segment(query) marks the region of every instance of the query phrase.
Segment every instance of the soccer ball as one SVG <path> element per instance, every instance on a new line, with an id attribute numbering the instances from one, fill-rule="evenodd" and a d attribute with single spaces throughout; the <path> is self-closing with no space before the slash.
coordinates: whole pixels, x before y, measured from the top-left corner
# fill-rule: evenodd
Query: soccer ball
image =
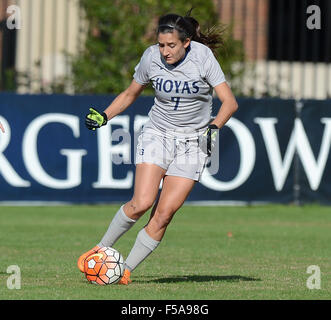
<path id="1" fill-rule="evenodd" d="M 101 285 L 107 285 L 116 283 L 120 280 L 123 275 L 123 257 L 116 249 L 109 247 L 102 247 L 95 253 L 87 257 L 84 262 L 84 272 L 87 279 L 90 283 Z"/>

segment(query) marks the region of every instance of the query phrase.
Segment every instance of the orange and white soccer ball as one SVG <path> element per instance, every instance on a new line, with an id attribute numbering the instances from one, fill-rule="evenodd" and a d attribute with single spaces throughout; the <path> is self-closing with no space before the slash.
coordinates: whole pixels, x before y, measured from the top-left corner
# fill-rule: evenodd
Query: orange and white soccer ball
<path id="1" fill-rule="evenodd" d="M 123 257 L 116 249 L 109 247 L 102 247 L 95 253 L 87 257 L 84 262 L 84 272 L 87 280 L 91 283 L 101 285 L 107 285 L 116 283 L 120 280 L 123 275 L 123 263 L 124 265 Z"/>

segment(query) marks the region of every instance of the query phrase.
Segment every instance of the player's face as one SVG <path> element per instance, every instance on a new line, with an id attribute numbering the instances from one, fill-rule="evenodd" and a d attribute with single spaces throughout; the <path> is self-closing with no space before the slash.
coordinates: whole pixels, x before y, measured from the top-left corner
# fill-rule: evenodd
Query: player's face
<path id="1" fill-rule="evenodd" d="M 190 42 L 190 39 L 187 39 L 183 42 L 179 39 L 177 30 L 174 30 L 173 33 L 159 33 L 158 37 L 158 41 L 160 52 L 164 59 L 168 64 L 173 64 L 184 58 L 185 54 L 185 49 L 189 46 Z"/>

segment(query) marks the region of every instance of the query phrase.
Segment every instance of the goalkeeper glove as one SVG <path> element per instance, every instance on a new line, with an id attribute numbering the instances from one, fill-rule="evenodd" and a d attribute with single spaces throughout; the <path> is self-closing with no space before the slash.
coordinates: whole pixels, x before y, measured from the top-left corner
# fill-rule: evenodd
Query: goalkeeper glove
<path id="1" fill-rule="evenodd" d="M 108 120 L 107 115 L 103 112 L 101 113 L 95 109 L 93 108 L 91 108 L 89 109 L 90 113 L 86 115 L 85 119 L 85 123 L 86 127 L 90 130 L 94 130 L 101 127 L 101 126 L 106 125 Z"/>
<path id="2" fill-rule="evenodd" d="M 212 150 L 215 146 L 216 139 L 218 132 L 219 128 L 214 124 L 209 124 L 206 130 L 199 138 L 199 143 L 200 147 L 207 155 L 209 158 L 211 155 Z"/>

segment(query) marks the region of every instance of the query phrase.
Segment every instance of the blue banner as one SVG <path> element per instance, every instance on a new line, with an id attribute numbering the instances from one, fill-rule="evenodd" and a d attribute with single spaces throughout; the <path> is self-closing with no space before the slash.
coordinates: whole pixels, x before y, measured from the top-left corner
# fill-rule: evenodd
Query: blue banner
<path id="1" fill-rule="evenodd" d="M 5 133 L 0 132 L 0 202 L 19 201 L 47 201 L 80 203 L 121 202 L 129 200 L 133 193 L 135 148 L 140 130 L 148 118 L 147 114 L 153 104 L 153 97 L 141 97 L 123 113 L 109 122 L 107 126 L 93 132 L 85 128 L 84 119 L 89 107 L 93 106 L 100 110 L 106 108 L 115 96 L 101 95 L 30 95 L 0 94 L 0 121 L 5 129 Z M 217 154 L 219 160 L 217 168 L 207 168 L 204 172 L 200 183 L 196 184 L 188 199 L 190 201 L 219 201 L 274 202 L 288 203 L 295 202 L 310 202 L 331 203 L 331 165 L 330 156 L 331 134 L 331 101 L 302 101 L 271 99 L 238 99 L 239 109 L 220 132 Z M 220 104 L 219 100 L 215 100 L 215 111 Z"/>

